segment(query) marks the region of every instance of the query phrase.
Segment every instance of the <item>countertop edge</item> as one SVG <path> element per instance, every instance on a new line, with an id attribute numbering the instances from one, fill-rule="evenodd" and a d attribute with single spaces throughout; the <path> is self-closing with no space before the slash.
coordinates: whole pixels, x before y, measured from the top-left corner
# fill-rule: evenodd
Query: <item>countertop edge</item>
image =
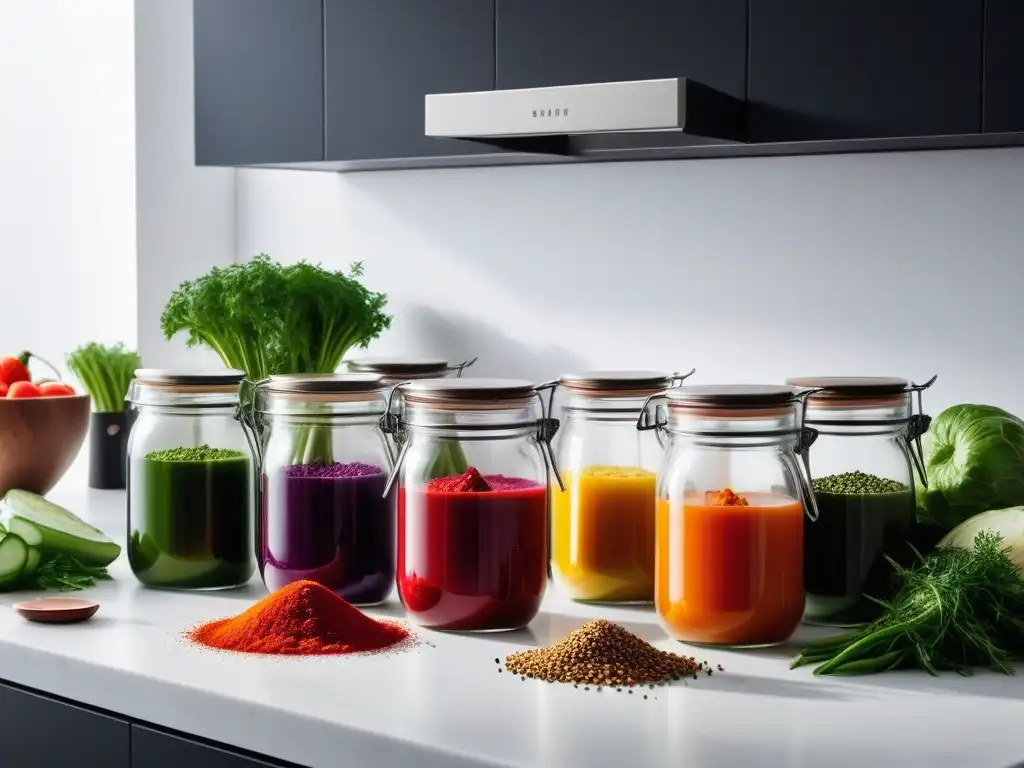
<path id="1" fill-rule="evenodd" d="M 139 673 L 111 668 L 0 640 L 0 680 L 87 707 L 95 708 L 142 725 L 152 725 L 309 768 L 335 768 L 341 752 L 354 766 L 385 766 L 412 764 L 425 768 L 511 768 L 517 764 L 472 758 L 466 755 L 333 722 L 311 718 L 249 702 L 223 694 L 182 685 L 171 685 Z M 287 739 L 281 739 L 281 722 L 287 722 Z M 224 717 L 224 707 L 232 707 L 232 716 Z M 293 748 L 302 743 L 304 750 Z"/>

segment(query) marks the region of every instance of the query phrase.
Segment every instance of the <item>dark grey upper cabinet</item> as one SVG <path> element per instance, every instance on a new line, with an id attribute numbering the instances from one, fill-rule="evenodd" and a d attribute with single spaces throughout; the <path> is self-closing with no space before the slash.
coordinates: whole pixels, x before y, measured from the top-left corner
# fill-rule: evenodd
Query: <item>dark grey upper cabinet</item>
<path id="1" fill-rule="evenodd" d="M 429 93 L 491 90 L 494 86 L 494 0 L 325 0 L 326 82 L 326 159 L 348 161 L 472 154 L 491 150 L 467 141 L 430 138 L 424 135 L 424 97 Z"/>
<path id="2" fill-rule="evenodd" d="M 984 131 L 989 132 L 1024 131 L 1024 25 L 1024 0 L 986 0 L 985 82 L 984 93 Z"/>
<path id="3" fill-rule="evenodd" d="M 748 120 L 752 141 L 777 141 L 969 134 L 981 131 L 983 19 L 983 0 L 750 0 Z"/>
<path id="4" fill-rule="evenodd" d="M 55 768 L 62 766 L 102 766 L 106 768 L 130 768 L 130 725 L 126 722 L 19 689 L 0 684 L 0 740 L 3 755 L 0 765 L 14 767 Z"/>
<path id="5" fill-rule="evenodd" d="M 323 70 L 323 14 L 321 0 L 194 0 L 195 126 L 196 164 L 229 166 L 281 162 L 322 160 L 324 155 Z"/>
<path id="6" fill-rule="evenodd" d="M 739 98 L 745 98 L 746 72 L 747 0 L 527 0 L 497 0 L 496 47 L 496 88 L 507 89 L 678 77 L 690 78 Z"/>
<path id="7" fill-rule="evenodd" d="M 132 768 L 282 768 L 283 764 L 246 756 L 220 748 L 198 743 L 181 737 L 171 735 L 141 726 L 133 725 L 131 743 Z"/>

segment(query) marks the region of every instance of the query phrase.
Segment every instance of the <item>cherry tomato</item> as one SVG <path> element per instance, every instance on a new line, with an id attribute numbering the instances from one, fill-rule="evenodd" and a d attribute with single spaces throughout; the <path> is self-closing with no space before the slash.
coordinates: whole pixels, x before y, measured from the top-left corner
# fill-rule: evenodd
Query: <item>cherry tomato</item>
<path id="1" fill-rule="evenodd" d="M 30 381 L 23 380 L 15 382 L 9 386 L 7 398 L 12 399 L 37 398 L 42 394 L 37 386 Z"/>
<path id="2" fill-rule="evenodd" d="M 31 377 L 26 362 L 16 357 L 5 357 L 0 360 L 0 382 L 10 385 L 20 381 L 30 381 Z"/>
<path id="3" fill-rule="evenodd" d="M 62 382 L 49 381 L 37 386 L 42 396 L 46 397 L 59 396 L 74 396 L 76 393 L 72 387 Z"/>

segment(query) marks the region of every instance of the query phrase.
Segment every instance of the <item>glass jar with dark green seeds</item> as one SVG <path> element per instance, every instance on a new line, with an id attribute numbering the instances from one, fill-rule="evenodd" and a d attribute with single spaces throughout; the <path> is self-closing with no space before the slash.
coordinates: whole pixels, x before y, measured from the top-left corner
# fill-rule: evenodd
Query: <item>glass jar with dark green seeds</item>
<path id="1" fill-rule="evenodd" d="M 855 624 L 871 620 L 878 614 L 878 606 L 864 595 L 885 599 L 891 595 L 892 569 L 885 555 L 894 556 L 903 547 L 914 516 L 914 495 L 910 485 L 858 471 L 816 478 L 812 483 L 819 512 L 819 519 L 805 526 L 805 568 L 806 612 L 809 619 L 832 624 Z"/>
<path id="2" fill-rule="evenodd" d="M 890 559 L 905 564 L 912 553 L 906 541 L 914 535 L 915 485 L 914 459 L 916 428 L 927 421 L 916 418 L 914 397 L 919 388 L 903 379 L 872 377 L 788 379 L 789 384 L 818 390 L 809 396 L 805 423 L 819 433 L 808 454 L 818 519 L 805 518 L 804 541 L 805 623 L 846 627 L 872 621 L 882 610 L 873 599 L 885 600 L 893 595 L 894 571 Z"/>

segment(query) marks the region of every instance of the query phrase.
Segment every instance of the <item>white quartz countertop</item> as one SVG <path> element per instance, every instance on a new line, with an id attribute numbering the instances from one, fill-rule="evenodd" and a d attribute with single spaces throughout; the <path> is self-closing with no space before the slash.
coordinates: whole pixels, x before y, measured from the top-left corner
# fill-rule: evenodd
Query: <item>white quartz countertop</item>
<path id="1" fill-rule="evenodd" d="M 84 593 L 102 604 L 92 621 L 68 626 L 30 624 L 9 607 L 31 593 L 0 594 L 0 678 L 134 718 L 313 768 L 400 766 L 552 766 L 793 767 L 894 766 L 1005 768 L 1024 759 L 1019 730 L 1024 720 L 1024 679 L 983 672 L 969 678 L 903 672 L 856 678 L 813 678 L 810 669 L 788 670 L 797 643 L 752 654 L 691 648 L 670 641 L 649 610 L 585 608 L 551 596 L 528 630 L 479 636 L 417 632 L 427 642 L 400 654 L 350 657 L 286 658 L 226 654 L 195 648 L 180 639 L 181 631 L 199 622 L 240 612 L 266 593 L 258 579 L 242 590 L 212 594 L 146 590 L 133 579 L 123 555 L 111 570 L 116 579 Z M 665 649 L 684 650 L 726 671 L 654 691 L 587 691 L 500 674 L 495 660 L 513 651 L 554 642 L 590 618 L 607 617 Z M 63 488 L 50 496 L 114 536 L 124 537 L 125 494 Z M 374 614 L 400 617 L 402 608 L 395 601 Z"/>

